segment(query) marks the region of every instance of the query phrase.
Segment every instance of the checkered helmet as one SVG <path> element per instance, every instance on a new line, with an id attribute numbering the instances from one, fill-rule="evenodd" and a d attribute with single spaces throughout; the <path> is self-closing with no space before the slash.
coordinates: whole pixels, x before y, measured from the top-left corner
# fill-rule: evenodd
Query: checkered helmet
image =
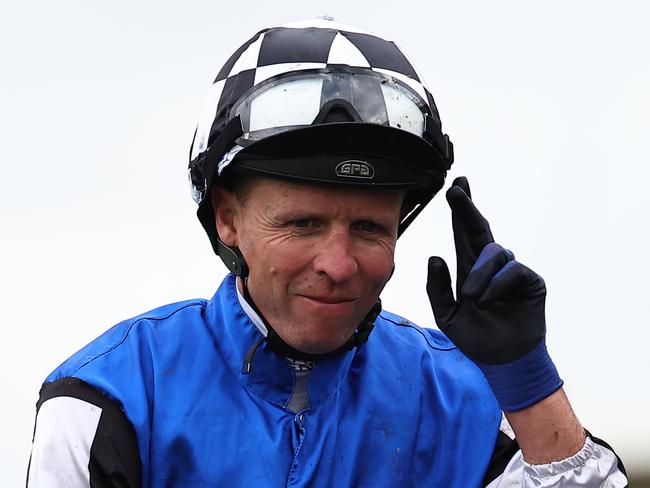
<path id="1" fill-rule="evenodd" d="M 198 214 L 216 252 L 222 256 L 223 245 L 217 235 L 209 193 L 210 186 L 217 184 L 225 172 L 237 171 L 298 180 L 356 186 L 369 186 L 381 189 L 406 189 L 410 211 L 399 224 L 400 235 L 442 186 L 447 172 L 453 161 L 453 147 L 447 135 L 442 133 L 439 115 L 433 98 L 414 66 L 394 43 L 324 17 L 296 22 L 260 31 L 238 49 L 220 70 L 210 90 L 190 148 L 189 174 L 193 197 L 199 205 Z"/>

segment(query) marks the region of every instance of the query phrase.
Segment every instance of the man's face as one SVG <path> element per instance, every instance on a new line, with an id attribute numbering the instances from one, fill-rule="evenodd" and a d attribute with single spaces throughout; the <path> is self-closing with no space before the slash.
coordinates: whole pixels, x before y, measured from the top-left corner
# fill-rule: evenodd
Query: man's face
<path id="1" fill-rule="evenodd" d="M 405 192 L 394 190 L 370 190 L 327 185 L 309 185 L 273 179 L 258 179 L 253 182 L 243 202 L 231 193 L 218 187 L 212 195 L 216 211 L 219 234 L 226 244 L 240 249 L 249 267 L 248 289 L 253 300 L 266 319 L 286 343 L 301 351 L 316 354 L 330 352 L 345 343 L 374 304 L 391 274 L 401 205 Z"/>

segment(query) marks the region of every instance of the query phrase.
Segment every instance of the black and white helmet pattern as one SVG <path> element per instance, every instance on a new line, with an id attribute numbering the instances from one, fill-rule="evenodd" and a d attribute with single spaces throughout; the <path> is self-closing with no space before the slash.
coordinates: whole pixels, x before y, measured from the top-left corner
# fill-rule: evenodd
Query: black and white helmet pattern
<path id="1" fill-rule="evenodd" d="M 217 238 L 208 193 L 223 168 L 234 159 L 243 146 L 269 149 L 268 139 L 275 139 L 276 149 L 279 144 L 278 127 L 285 132 L 283 141 L 290 145 L 313 144 L 316 138 L 327 139 L 328 145 L 317 150 L 321 153 L 332 148 L 332 141 L 348 140 L 348 146 L 340 145 L 331 150 L 338 154 L 352 153 L 365 144 L 366 151 L 383 156 L 374 165 L 373 186 L 427 190 L 415 199 L 422 208 L 442 186 L 447 171 L 453 161 L 453 147 L 447 136 L 442 133 L 440 119 L 434 100 L 421 75 L 396 44 L 368 32 L 336 22 L 327 16 L 290 23 L 258 32 L 235 52 L 220 70 L 209 91 L 191 146 L 189 166 L 193 197 L 199 205 L 199 217 L 215 247 Z M 278 176 L 328 182 L 334 170 L 324 167 L 323 159 L 307 164 L 301 152 L 299 164 L 259 168 L 248 162 L 248 169 Z M 329 110 L 328 103 L 339 104 L 354 115 L 345 126 L 319 120 L 325 110 Z M 305 128 L 309 131 L 294 131 L 293 139 L 285 137 L 288 129 Z M 276 105 L 268 105 L 268 100 L 283 97 Z M 301 112 L 300 107 L 314 103 L 314 108 Z M 287 80 L 296 82 L 286 95 Z M 300 89 L 318 87 L 305 95 Z M 244 167 L 242 161 L 245 150 L 238 158 L 240 168 Z M 264 137 L 268 144 L 258 144 Z"/>
<path id="2" fill-rule="evenodd" d="M 328 17 L 322 17 L 289 23 L 279 27 L 264 29 L 256 34 L 236 51 L 220 70 L 209 91 L 192 144 L 190 160 L 194 160 L 209 148 L 211 142 L 218 135 L 230 116 L 230 110 L 240 97 L 256 85 L 281 74 L 296 71 L 320 69 L 338 65 L 362 68 L 393 77 L 412 88 L 427 103 L 434 121 L 441 125 L 434 100 L 421 75 L 396 44 L 364 31 L 339 23 Z"/>

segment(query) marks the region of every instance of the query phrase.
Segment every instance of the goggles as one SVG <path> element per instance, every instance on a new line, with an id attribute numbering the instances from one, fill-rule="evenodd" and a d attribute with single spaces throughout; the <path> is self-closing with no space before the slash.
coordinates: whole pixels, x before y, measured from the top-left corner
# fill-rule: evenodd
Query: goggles
<path id="1" fill-rule="evenodd" d="M 333 67 L 322 69 L 297 71 L 272 78 L 255 86 L 241 97 L 233 106 L 230 112 L 230 118 L 240 117 L 244 134 L 237 140 L 238 144 L 245 146 L 275 134 L 295 129 L 307 127 L 325 120 L 332 112 L 341 111 L 345 113 L 343 121 L 351 121 L 382 125 L 400 129 L 422 137 L 427 129 L 426 119 L 432 115 L 429 106 L 418 92 L 401 80 L 386 74 L 365 69 Z"/>

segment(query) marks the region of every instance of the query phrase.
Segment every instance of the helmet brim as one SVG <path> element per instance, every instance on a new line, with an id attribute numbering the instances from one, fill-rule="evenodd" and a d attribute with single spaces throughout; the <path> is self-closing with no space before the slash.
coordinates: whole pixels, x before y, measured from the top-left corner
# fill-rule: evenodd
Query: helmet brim
<path id="1" fill-rule="evenodd" d="M 361 186 L 370 186 L 411 190 L 416 189 L 430 189 L 435 193 L 441 188 L 449 165 L 435 148 L 420 137 L 403 130 L 381 125 L 355 122 L 337 122 L 288 130 L 245 146 L 233 160 L 231 169 L 271 176 L 316 182 Z M 341 171 L 342 164 L 353 162 L 369 165 L 370 172 Z"/>

